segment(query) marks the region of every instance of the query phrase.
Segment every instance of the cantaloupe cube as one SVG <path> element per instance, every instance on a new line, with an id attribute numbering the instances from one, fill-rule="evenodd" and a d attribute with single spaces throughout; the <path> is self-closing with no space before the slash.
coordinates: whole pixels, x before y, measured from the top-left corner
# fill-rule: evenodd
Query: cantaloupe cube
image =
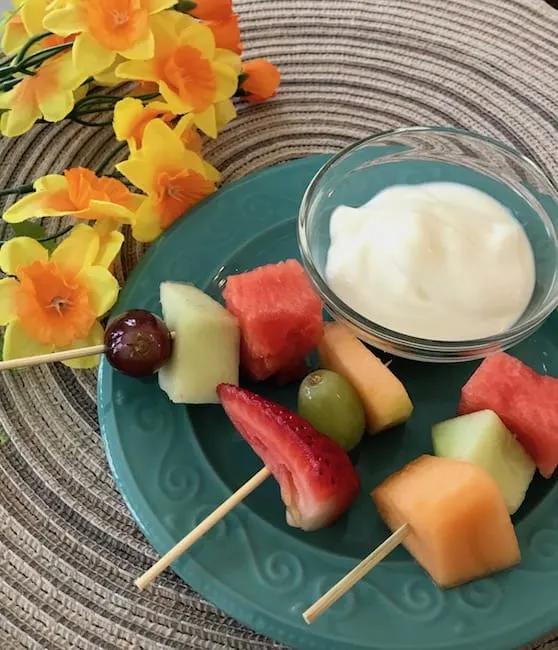
<path id="1" fill-rule="evenodd" d="M 521 560 L 517 538 L 500 488 L 494 480 L 484 469 L 467 461 L 424 455 L 411 462 L 399 472 L 391 476 L 373 491 L 371 495 L 382 517 L 390 529 L 394 531 L 405 523 L 410 524 L 410 530 L 402 543 L 430 575 L 439 587 L 446 588 L 453 587 L 515 565 Z"/>
<path id="2" fill-rule="evenodd" d="M 325 326 L 324 335 L 318 347 L 321 367 L 334 371 L 341 375 L 354 387 L 363 403 L 367 418 L 367 431 L 373 434 L 397 425 L 407 420 L 412 415 L 413 405 L 401 381 L 357 338 L 345 327 L 338 323 L 330 323 Z"/>

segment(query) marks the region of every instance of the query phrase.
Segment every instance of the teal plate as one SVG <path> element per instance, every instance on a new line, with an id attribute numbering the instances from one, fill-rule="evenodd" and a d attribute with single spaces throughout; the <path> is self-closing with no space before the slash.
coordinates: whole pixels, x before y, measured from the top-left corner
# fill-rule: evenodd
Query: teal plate
<path id="1" fill-rule="evenodd" d="M 430 427 L 435 421 L 454 416 L 461 387 L 477 364 L 432 365 L 396 359 L 391 367 L 406 385 L 417 409 L 407 425 L 364 441 L 353 457 L 363 486 L 357 502 L 333 528 L 304 534 L 287 526 L 277 484 L 270 478 L 177 562 L 173 568 L 194 590 L 252 629 L 300 650 L 404 649 L 509 650 L 538 637 L 558 625 L 558 487 L 555 480 L 534 479 L 527 500 L 515 518 L 523 559 L 519 568 L 445 592 L 440 592 L 404 549 L 400 547 L 312 626 L 304 624 L 301 613 L 389 534 L 367 495 L 374 486 L 422 452 L 431 452 Z M 262 466 L 259 460 L 231 426 L 220 406 L 187 407 L 171 404 L 154 379 L 139 381 L 118 374 L 104 360 L 100 369 L 98 407 L 104 446 L 117 486 L 142 531 L 159 554 L 163 554 Z M 116 311 L 142 307 L 159 313 L 159 285 L 163 280 L 189 281 L 218 297 L 227 274 L 298 255 L 295 224 L 298 207 L 305 188 L 326 157 L 318 156 L 276 166 L 228 186 L 177 223 L 150 248 L 123 289 Z M 513 352 L 538 371 L 558 376 L 558 316 L 554 316 L 533 336 Z M 262 384 L 256 390 L 288 406 L 295 406 L 296 389 Z"/>

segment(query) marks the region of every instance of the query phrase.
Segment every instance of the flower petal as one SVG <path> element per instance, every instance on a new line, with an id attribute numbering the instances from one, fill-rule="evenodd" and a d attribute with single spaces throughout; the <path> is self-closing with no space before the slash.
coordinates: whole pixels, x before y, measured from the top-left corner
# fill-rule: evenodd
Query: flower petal
<path id="1" fill-rule="evenodd" d="M 105 236 L 102 242 L 97 256 L 94 262 L 94 266 L 99 266 L 108 269 L 116 258 L 121 249 L 124 239 L 124 235 L 117 230 L 114 230 Z"/>
<path id="2" fill-rule="evenodd" d="M 36 217 L 49 216 L 57 216 L 65 213 L 54 209 L 44 207 L 45 200 L 49 193 L 44 191 L 37 191 L 20 199 L 9 208 L 2 216 L 3 220 L 9 223 L 19 223 L 28 219 Z"/>
<path id="3" fill-rule="evenodd" d="M 152 200 L 147 198 L 136 214 L 136 220 L 132 228 L 133 237 L 138 241 L 147 243 L 153 241 L 161 234 L 162 230 L 158 213 L 154 205 Z"/>
<path id="4" fill-rule="evenodd" d="M 142 159 L 132 156 L 127 160 L 116 165 L 116 169 L 128 179 L 131 183 L 144 192 L 148 193 L 152 190 L 153 168 L 150 166 L 146 166 Z"/>
<path id="5" fill-rule="evenodd" d="M 65 91 L 60 91 L 56 94 L 39 99 L 38 102 L 40 110 L 45 120 L 54 123 L 63 120 L 70 112 L 74 105 L 74 95 L 72 90 L 67 90 Z"/>
<path id="6" fill-rule="evenodd" d="M 104 339 L 104 332 L 103 328 L 99 322 L 96 320 L 86 338 L 73 341 L 71 345 L 63 348 L 58 348 L 61 350 L 69 350 L 93 346 L 102 344 Z M 91 355 L 93 356 L 83 357 L 78 359 L 74 359 L 63 362 L 66 366 L 75 369 L 88 369 L 96 367 L 99 363 L 100 359 L 100 355 Z"/>
<path id="7" fill-rule="evenodd" d="M 13 101 L 15 94 L 15 88 L 8 91 L 0 93 L 0 109 L 6 110 L 10 110 L 12 106 Z"/>
<path id="8" fill-rule="evenodd" d="M 16 293 L 20 283 L 14 278 L 5 278 L 0 281 L 0 325 L 6 325 L 11 321 L 15 320 L 17 316 L 16 305 Z"/>
<path id="9" fill-rule="evenodd" d="M 233 68 L 216 62 L 213 67 L 215 72 L 217 85 L 215 95 L 215 101 L 221 101 L 232 97 L 236 92 L 238 85 L 238 74 Z"/>
<path id="10" fill-rule="evenodd" d="M 219 171 L 214 167 L 210 164 L 204 161 L 203 165 L 204 167 L 204 175 L 215 184 L 219 183 L 221 176 Z"/>
<path id="11" fill-rule="evenodd" d="M 22 21 L 26 28 L 29 35 L 41 34 L 44 31 L 43 22 L 49 0 L 26 0 L 21 3 L 20 8 Z"/>
<path id="12" fill-rule="evenodd" d="M 33 103 L 26 106 L 18 106 L 16 110 L 11 110 L 1 115 L 0 122 L 0 131 L 4 136 L 13 137 L 21 135 L 30 130 L 37 120 L 41 118 L 41 113 L 38 106 Z"/>
<path id="13" fill-rule="evenodd" d="M 120 79 L 130 80 L 153 81 L 158 81 L 158 76 L 152 61 L 126 61 L 117 65 L 114 75 Z"/>
<path id="14" fill-rule="evenodd" d="M 66 37 L 81 32 L 87 28 L 87 24 L 84 12 L 80 10 L 76 4 L 73 3 L 68 6 L 48 12 L 43 21 L 43 26 L 46 30 L 58 35 Z"/>
<path id="15" fill-rule="evenodd" d="M 132 97 L 126 97 L 116 103 L 114 108 L 113 127 L 117 141 L 124 141 L 131 137 L 134 123 L 142 114 L 143 110 L 143 103 L 139 100 Z"/>
<path id="16" fill-rule="evenodd" d="M 64 239 L 55 249 L 50 258 L 58 267 L 73 274 L 77 274 L 84 268 L 93 264 L 99 252 L 100 245 L 99 236 L 92 227 L 82 224 L 78 224 L 72 230 L 69 236 Z"/>
<path id="17" fill-rule="evenodd" d="M 142 144 L 142 157 L 147 161 L 154 166 L 161 164 L 170 165 L 179 164 L 183 158 L 184 151 L 184 147 L 178 134 L 174 132 L 171 128 L 160 119 L 156 119 L 148 123 L 144 132 Z"/>
<path id="18" fill-rule="evenodd" d="M 18 275 L 18 269 L 32 264 L 37 261 L 48 262 L 48 253 L 45 247 L 35 240 L 28 237 L 16 237 L 3 244 L 0 248 L 0 269 L 8 275 Z"/>
<path id="19" fill-rule="evenodd" d="M 7 55 L 12 55 L 17 53 L 26 42 L 29 37 L 23 24 L 21 21 L 10 19 L 4 26 L 1 43 L 1 50 Z"/>
<path id="20" fill-rule="evenodd" d="M 51 353 L 54 349 L 53 344 L 42 343 L 31 337 L 23 328 L 18 320 L 14 320 L 8 324 L 4 333 L 3 352 L 3 359 L 6 361 L 30 356 L 34 356 Z"/>
<path id="21" fill-rule="evenodd" d="M 230 98 L 222 101 L 215 104 L 215 110 L 217 127 L 219 131 L 221 130 L 236 117 L 236 110 Z"/>
<path id="22" fill-rule="evenodd" d="M 89 205 L 89 208 L 81 213 L 74 213 L 74 216 L 84 219 L 114 219 L 121 223 L 132 223 L 135 217 L 133 212 L 127 208 L 118 204 L 105 201 L 100 201 L 92 200 Z"/>
<path id="23" fill-rule="evenodd" d="M 213 59 L 215 52 L 215 39 L 213 33 L 209 27 L 203 23 L 198 22 L 194 22 L 180 33 L 180 40 L 190 46 L 199 50 L 203 53 L 204 57 L 210 60 Z"/>
<path id="24" fill-rule="evenodd" d="M 95 75 L 106 71 L 114 62 L 116 58 L 116 52 L 103 48 L 89 33 L 80 33 L 76 39 L 72 50 L 74 65 L 78 71 L 87 75 Z"/>
<path id="25" fill-rule="evenodd" d="M 230 50 L 218 48 L 215 53 L 214 62 L 223 65 L 227 66 L 233 69 L 238 76 L 241 72 L 242 68 L 242 64 L 240 56 Z"/>
<path id="26" fill-rule="evenodd" d="M 37 192 L 42 191 L 56 191 L 67 190 L 68 186 L 67 180 L 63 175 L 57 174 L 50 174 L 39 178 L 33 184 L 34 188 Z"/>
<path id="27" fill-rule="evenodd" d="M 124 58 L 131 60 L 137 60 L 144 61 L 153 58 L 155 50 L 155 42 L 153 32 L 149 29 L 148 29 L 143 39 L 139 40 L 130 48 L 119 52 Z"/>
<path id="28" fill-rule="evenodd" d="M 78 280 L 87 288 L 89 295 L 89 299 L 90 305 L 96 315 L 101 316 L 107 312 L 115 303 L 119 292 L 119 285 L 117 280 L 107 269 L 100 266 L 93 266 L 83 269 L 78 276 Z"/>
<path id="29" fill-rule="evenodd" d="M 194 118 L 196 126 L 207 135 L 212 138 L 217 138 L 217 131 L 216 114 L 214 105 L 212 104 L 204 111 L 200 113 L 194 113 Z"/>
<path id="30" fill-rule="evenodd" d="M 143 5 L 151 15 L 172 7 L 176 4 L 176 0 L 144 0 Z"/>

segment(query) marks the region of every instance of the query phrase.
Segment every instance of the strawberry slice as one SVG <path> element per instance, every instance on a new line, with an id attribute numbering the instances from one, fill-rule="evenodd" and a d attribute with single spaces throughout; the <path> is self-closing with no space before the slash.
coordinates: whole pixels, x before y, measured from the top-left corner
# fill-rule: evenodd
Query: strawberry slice
<path id="1" fill-rule="evenodd" d="M 227 414 L 234 426 L 262 460 L 280 485 L 282 499 L 286 506 L 286 518 L 289 525 L 308 531 L 331 525 L 352 504 L 359 490 L 359 478 L 346 452 L 334 441 L 316 431 L 308 422 L 286 408 L 244 389 L 228 384 L 221 384 L 216 391 Z"/>

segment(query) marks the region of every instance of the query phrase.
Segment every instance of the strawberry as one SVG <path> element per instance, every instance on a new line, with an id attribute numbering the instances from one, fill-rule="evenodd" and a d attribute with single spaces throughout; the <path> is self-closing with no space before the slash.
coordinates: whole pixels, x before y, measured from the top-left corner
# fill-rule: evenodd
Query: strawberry
<path id="1" fill-rule="evenodd" d="M 289 525 L 310 531 L 333 524 L 355 499 L 359 490 L 359 478 L 346 452 L 334 441 L 316 431 L 308 422 L 286 408 L 244 389 L 228 384 L 221 384 L 216 391 L 227 414 L 234 426 L 262 460 L 280 485 L 282 499 L 287 509 L 286 518 Z"/>

